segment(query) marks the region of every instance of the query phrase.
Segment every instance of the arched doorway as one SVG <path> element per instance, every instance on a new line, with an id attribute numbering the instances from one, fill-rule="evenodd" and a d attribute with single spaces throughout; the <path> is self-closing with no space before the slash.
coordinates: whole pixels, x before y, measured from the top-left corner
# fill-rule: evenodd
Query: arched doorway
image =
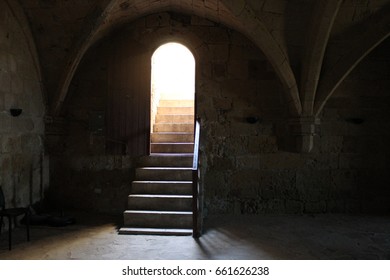
<path id="1" fill-rule="evenodd" d="M 191 153 L 193 150 L 193 138 L 195 94 L 195 60 L 193 55 L 189 49 L 181 44 L 172 42 L 160 46 L 154 53 L 152 57 L 151 78 L 151 141 L 150 154 L 169 153 Z"/>

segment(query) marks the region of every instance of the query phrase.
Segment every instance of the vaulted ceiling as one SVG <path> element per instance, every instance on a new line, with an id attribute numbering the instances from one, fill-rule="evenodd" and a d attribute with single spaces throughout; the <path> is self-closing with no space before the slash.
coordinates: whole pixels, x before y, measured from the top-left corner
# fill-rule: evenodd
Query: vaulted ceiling
<path id="1" fill-rule="evenodd" d="M 48 100 L 49 113 L 56 116 L 60 113 L 62 104 L 67 94 L 69 85 L 83 56 L 92 45 L 122 24 L 156 12 L 171 11 L 187 14 L 193 14 L 225 25 L 244 34 L 261 49 L 273 67 L 283 85 L 289 104 L 289 109 L 292 116 L 318 116 L 326 102 L 341 82 L 367 54 L 390 36 L 390 0 L 210 0 L 32 0 L 20 0 L 19 2 L 29 22 L 36 46 Z"/>

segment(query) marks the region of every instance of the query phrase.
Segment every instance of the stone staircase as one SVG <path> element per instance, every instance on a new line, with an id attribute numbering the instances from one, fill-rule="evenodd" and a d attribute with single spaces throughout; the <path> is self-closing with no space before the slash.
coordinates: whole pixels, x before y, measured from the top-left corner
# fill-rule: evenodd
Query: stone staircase
<path id="1" fill-rule="evenodd" d="M 155 122 L 151 136 L 151 154 L 158 153 L 193 153 L 194 125 L 194 109 L 193 100 L 184 100 L 180 101 L 168 100 L 161 100 L 157 112 Z"/>
<path id="2" fill-rule="evenodd" d="M 136 170 L 136 181 L 132 181 L 132 190 L 128 198 L 128 209 L 124 213 L 124 226 L 119 230 L 119 234 L 147 234 L 170 235 L 192 235 L 192 168 L 194 129 L 194 101 L 161 100 L 159 104 L 151 138 L 151 155 L 140 159 L 139 166 Z"/>

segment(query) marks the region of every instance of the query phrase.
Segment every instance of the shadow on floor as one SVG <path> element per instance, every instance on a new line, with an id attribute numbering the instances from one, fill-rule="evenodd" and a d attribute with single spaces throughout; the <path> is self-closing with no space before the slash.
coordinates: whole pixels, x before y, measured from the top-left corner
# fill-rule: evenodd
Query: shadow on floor
<path id="1" fill-rule="evenodd" d="M 212 216 L 205 220 L 205 232 L 198 240 L 188 236 L 168 236 L 118 235 L 117 231 L 122 220 L 122 216 L 110 216 L 82 213 L 75 213 L 76 224 L 59 228 L 40 226 L 33 226 L 31 232 L 31 242 L 26 242 L 24 228 L 15 229 L 13 250 L 8 252 L 7 234 L 0 235 L 0 259 L 126 259 L 207 259 L 292 259 L 296 260 L 317 259 L 329 259 L 333 260 L 346 259 L 390 259 L 390 217 L 338 215 L 300 216 L 288 215 L 238 216 Z"/>

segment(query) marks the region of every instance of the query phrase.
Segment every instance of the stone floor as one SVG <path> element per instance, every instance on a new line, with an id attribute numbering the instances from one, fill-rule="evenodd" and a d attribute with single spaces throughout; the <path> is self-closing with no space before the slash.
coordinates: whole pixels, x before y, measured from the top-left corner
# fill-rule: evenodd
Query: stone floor
<path id="1" fill-rule="evenodd" d="M 25 242 L 25 228 L 17 228 L 14 232 L 14 246 L 12 251 L 7 250 L 8 246 L 6 233 L 0 234 L 0 259 L 45 259 L 49 260 L 86 259 L 90 260 L 107 259 L 121 260 L 158 259 L 177 260 L 196 259 L 295 259 L 299 260 L 314 259 L 390 259 L 390 217 L 338 215 L 295 216 L 291 215 L 239 216 L 220 216 L 210 217 L 205 220 L 205 231 L 201 238 L 197 240 L 189 236 L 182 237 L 168 236 L 143 236 L 117 235 L 117 229 L 122 217 L 93 216 L 79 213 L 72 216 L 78 221 L 74 225 L 63 227 L 34 226 L 31 231 L 31 242 Z"/>

